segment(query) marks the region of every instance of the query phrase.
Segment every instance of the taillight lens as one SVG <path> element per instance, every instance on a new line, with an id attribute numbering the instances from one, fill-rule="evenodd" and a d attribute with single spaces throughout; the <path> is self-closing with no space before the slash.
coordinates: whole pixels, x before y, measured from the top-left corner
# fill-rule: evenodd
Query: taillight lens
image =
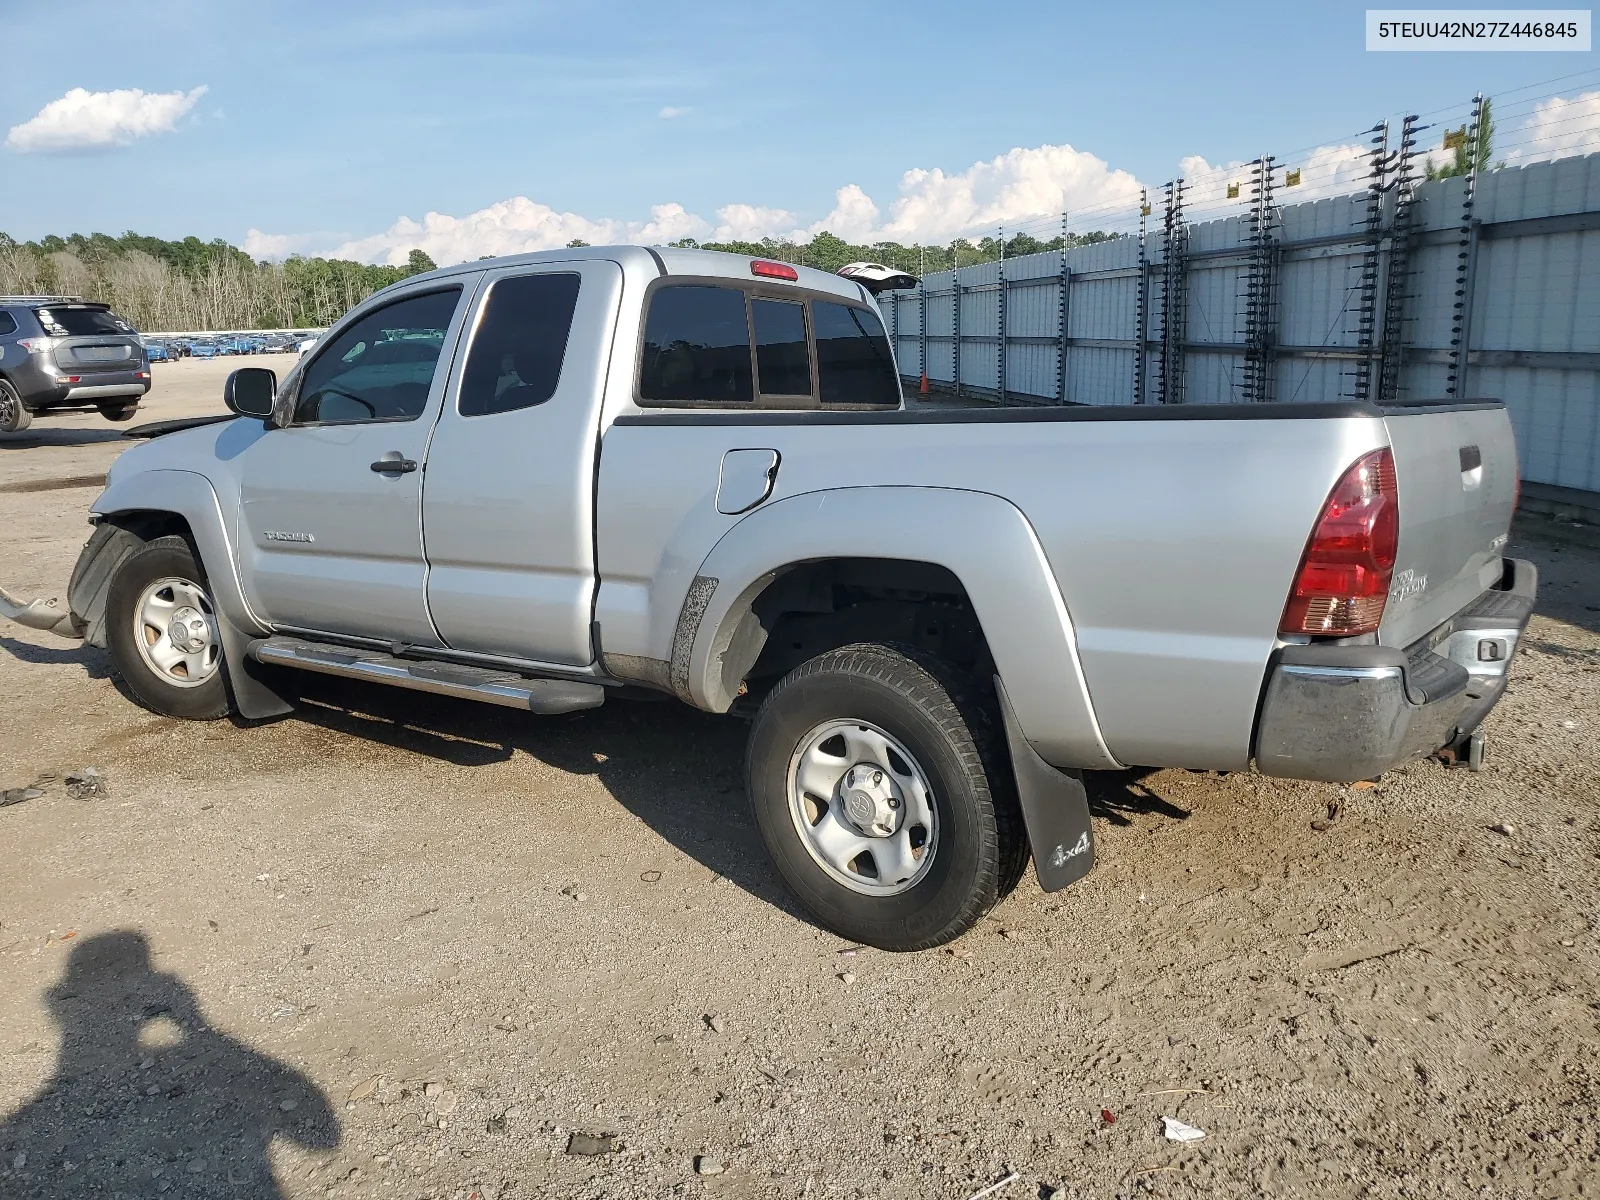
<path id="1" fill-rule="evenodd" d="M 1399 526 L 1397 489 L 1392 452 L 1386 448 L 1365 455 L 1349 468 L 1330 494 L 1302 558 L 1279 630 L 1285 634 L 1352 636 L 1376 631 L 1382 618 L 1396 557 Z"/>

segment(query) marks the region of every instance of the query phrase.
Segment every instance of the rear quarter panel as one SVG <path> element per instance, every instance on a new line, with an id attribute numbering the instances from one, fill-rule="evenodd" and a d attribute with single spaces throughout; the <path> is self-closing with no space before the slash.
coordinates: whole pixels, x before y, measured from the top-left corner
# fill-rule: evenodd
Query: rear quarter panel
<path id="1" fill-rule="evenodd" d="M 1095 715 L 1110 753 L 1121 763 L 1238 770 L 1248 764 L 1256 706 L 1288 588 L 1321 505 L 1341 473 L 1361 454 L 1386 443 L 1379 418 L 1222 420 L 1121 420 L 1099 419 L 929 424 L 899 419 L 864 424 L 622 425 L 607 430 L 601 455 L 598 531 L 601 582 L 597 607 L 607 651 L 666 660 L 688 585 L 718 539 L 742 518 L 717 514 L 714 499 L 722 454 L 732 448 L 776 448 L 782 459 L 770 503 L 804 493 L 867 485 L 954 488 L 1000 496 L 1018 508 L 1034 529 L 1064 598 Z M 1067 664 L 1041 659 L 1032 669 L 1061 674 Z"/>

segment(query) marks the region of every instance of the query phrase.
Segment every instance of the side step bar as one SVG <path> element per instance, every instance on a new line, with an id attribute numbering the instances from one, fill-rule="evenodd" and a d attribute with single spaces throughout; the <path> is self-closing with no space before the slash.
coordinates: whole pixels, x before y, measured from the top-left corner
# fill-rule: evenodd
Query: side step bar
<path id="1" fill-rule="evenodd" d="M 605 700 L 603 687 L 575 681 L 531 678 L 512 672 L 434 661 L 403 659 L 378 652 L 284 637 L 272 637 L 251 642 L 248 653 L 259 662 L 349 678 L 368 680 L 401 688 L 479 701 L 549 715 L 599 707 Z"/>

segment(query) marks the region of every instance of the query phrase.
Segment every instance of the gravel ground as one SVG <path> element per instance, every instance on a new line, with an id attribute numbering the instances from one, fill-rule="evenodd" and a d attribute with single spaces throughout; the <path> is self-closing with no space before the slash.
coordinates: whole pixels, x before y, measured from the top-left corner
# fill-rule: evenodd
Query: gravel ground
<path id="1" fill-rule="evenodd" d="M 548 718 L 307 677 L 297 715 L 262 727 L 174 722 L 138 709 L 119 692 L 103 653 L 11 626 L 0 632 L 0 689 L 10 702 L 0 749 L 0 787 L 42 791 L 0 814 L 0 1195 L 512 1197 L 968 1197 L 1016 1172 L 998 1196 L 1458 1196 L 1592 1196 L 1600 1191 L 1600 992 L 1600 551 L 1527 540 L 1514 548 L 1540 565 L 1543 596 L 1507 697 L 1488 722 L 1490 759 L 1480 775 L 1419 762 L 1362 789 L 1177 771 L 1117 773 L 1094 780 L 1100 864 L 1083 884 L 1046 897 L 1030 878 L 968 937 L 944 951 L 902 957 L 849 947 L 811 925 L 779 888 L 743 809 L 740 724 L 661 702 Z M 61 593 L 119 429 L 89 416 L 46 419 L 0 443 L 0 583 L 27 595 Z M 212 410 L 231 364 L 160 364 L 143 420 Z M 101 794 L 74 798 L 65 775 L 99 767 Z M 1203 1141 L 1166 1141 L 1163 1115 L 1206 1131 Z"/>

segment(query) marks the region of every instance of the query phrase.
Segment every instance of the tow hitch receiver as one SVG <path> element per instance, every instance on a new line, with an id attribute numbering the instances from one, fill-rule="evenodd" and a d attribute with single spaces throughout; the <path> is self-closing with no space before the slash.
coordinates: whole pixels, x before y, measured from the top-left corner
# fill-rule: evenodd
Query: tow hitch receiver
<path id="1" fill-rule="evenodd" d="M 1434 757 L 1449 768 L 1465 768 L 1473 772 L 1481 771 L 1483 765 L 1486 743 L 1486 734 L 1479 728 L 1450 742 L 1436 751 Z"/>

